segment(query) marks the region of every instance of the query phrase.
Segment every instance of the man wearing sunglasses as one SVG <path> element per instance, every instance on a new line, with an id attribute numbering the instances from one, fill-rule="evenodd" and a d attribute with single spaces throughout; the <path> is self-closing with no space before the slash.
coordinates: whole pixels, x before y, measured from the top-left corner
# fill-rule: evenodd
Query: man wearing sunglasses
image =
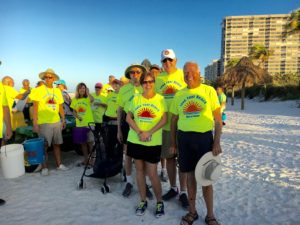
<path id="1" fill-rule="evenodd" d="M 170 189 L 167 193 L 163 195 L 163 200 L 167 201 L 175 197 L 179 194 L 179 200 L 183 208 L 187 209 L 189 205 L 187 197 L 187 180 L 186 175 L 179 172 L 180 194 L 176 183 L 177 169 L 176 165 L 177 165 L 176 157 L 177 159 L 177 149 L 170 148 L 171 144 L 170 137 L 170 120 L 171 116 L 168 111 L 168 121 L 163 130 L 162 150 L 161 157 L 166 159 L 166 166 L 170 184 Z M 176 92 L 186 87 L 186 83 L 185 83 L 182 69 L 176 68 L 177 60 L 175 53 L 172 49 L 164 49 L 161 54 L 161 61 L 164 71 L 157 76 L 156 83 L 156 93 L 163 95 L 166 101 L 168 110 Z"/>
<path id="2" fill-rule="evenodd" d="M 122 86 L 119 92 L 117 102 L 119 106 L 118 111 L 118 128 L 117 137 L 119 142 L 123 144 L 123 148 L 126 155 L 125 162 L 126 181 L 127 181 L 125 188 L 122 194 L 125 197 L 129 197 L 132 191 L 133 185 L 133 180 L 131 175 L 132 169 L 132 157 L 128 156 L 126 152 L 127 150 L 127 139 L 129 131 L 129 126 L 126 121 L 126 117 L 129 109 L 130 104 L 133 98 L 136 94 L 142 93 L 143 90 L 140 84 L 140 78 L 142 74 L 146 74 L 147 72 L 145 67 L 139 64 L 131 64 L 125 71 L 125 77 L 131 81 L 127 85 Z M 152 194 L 149 189 L 149 188 L 146 189 L 148 198 L 152 198 Z"/>
<path id="3" fill-rule="evenodd" d="M 59 80 L 59 76 L 51 69 L 47 69 L 46 71 L 39 74 L 39 78 L 45 81 L 45 85 L 43 85 L 34 89 L 29 96 L 33 103 L 34 110 L 33 115 L 33 131 L 37 132 L 39 136 L 45 138 L 45 142 L 47 142 L 47 147 L 45 147 L 45 160 L 43 164 L 43 168 L 41 172 L 42 175 L 49 175 L 48 167 L 47 160 L 48 162 L 47 150 L 49 146 L 53 145 L 53 150 L 57 168 L 57 170 L 68 170 L 68 168 L 62 164 L 61 159 L 61 153 L 60 146 L 63 142 L 62 133 L 62 129 L 64 129 L 66 125 L 64 110 L 63 105 L 64 102 L 61 90 L 57 88 L 53 87 L 54 81 Z"/>

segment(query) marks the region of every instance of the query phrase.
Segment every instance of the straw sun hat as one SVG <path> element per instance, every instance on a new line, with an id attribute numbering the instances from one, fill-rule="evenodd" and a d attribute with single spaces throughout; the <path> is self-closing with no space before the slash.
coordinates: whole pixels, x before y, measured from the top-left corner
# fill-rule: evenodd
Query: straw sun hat
<path id="1" fill-rule="evenodd" d="M 54 80 L 59 80 L 60 79 L 58 75 L 56 74 L 55 74 L 54 70 L 53 70 L 49 68 L 49 70 L 48 68 L 45 72 L 41 72 L 39 75 L 39 78 L 43 80 L 44 80 L 44 78 L 46 74 L 50 74 L 54 76 Z"/>
<path id="2" fill-rule="evenodd" d="M 219 178 L 221 174 L 221 159 L 220 154 L 214 157 L 211 151 L 203 155 L 196 165 L 195 174 L 196 179 L 197 183 L 201 185 L 202 186 L 209 186 Z"/>
<path id="3" fill-rule="evenodd" d="M 143 73 L 146 73 L 147 72 L 146 68 L 142 65 L 138 64 L 134 64 L 130 65 L 130 66 L 126 68 L 125 72 L 125 76 L 127 79 L 131 79 L 130 76 L 130 74 L 129 73 L 132 68 L 136 67 L 141 69 Z"/>

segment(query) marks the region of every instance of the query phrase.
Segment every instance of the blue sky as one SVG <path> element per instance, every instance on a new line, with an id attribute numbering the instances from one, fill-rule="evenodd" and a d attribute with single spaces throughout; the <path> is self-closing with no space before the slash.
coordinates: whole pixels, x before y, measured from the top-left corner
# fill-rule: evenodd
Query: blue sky
<path id="1" fill-rule="evenodd" d="M 203 74 L 206 66 L 214 59 L 220 58 L 221 34 L 221 23 L 224 16 L 243 15 L 274 14 L 284 14 L 300 7 L 299 1 L 293 0 L 213 0 L 209 1 L 191 0 L 101 0 L 68 0 L 0 0 L 0 59 L 3 63 L 0 67 L 0 77 L 10 74 L 15 80 L 15 88 L 19 88 L 24 78 L 29 78 L 33 87 L 38 80 L 38 74 L 48 68 L 52 68 L 66 82 L 72 92 L 77 83 L 84 82 L 93 90 L 93 85 L 97 82 L 107 83 L 108 75 L 113 74 L 118 78 L 122 76 L 127 66 L 133 63 L 139 63 L 147 57 L 152 63 L 160 64 L 160 53 L 163 49 L 170 48 L 174 49 L 178 59 L 178 67 L 182 68 L 184 62 L 192 60 L 199 62 Z"/>

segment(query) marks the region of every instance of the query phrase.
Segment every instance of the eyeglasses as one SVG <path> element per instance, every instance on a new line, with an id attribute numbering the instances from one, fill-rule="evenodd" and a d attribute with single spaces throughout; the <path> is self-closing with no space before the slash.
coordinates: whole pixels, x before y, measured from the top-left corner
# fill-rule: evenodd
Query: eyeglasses
<path id="1" fill-rule="evenodd" d="M 141 82 L 143 83 L 141 84 L 150 84 L 154 83 L 154 80 L 145 80 Z"/>
<path id="2" fill-rule="evenodd" d="M 103 87 L 97 87 L 96 85 L 95 89 L 101 89 Z"/>
<path id="3" fill-rule="evenodd" d="M 49 76 L 45 76 L 44 79 L 53 79 L 54 77 Z"/>
<path id="4" fill-rule="evenodd" d="M 139 70 L 135 71 L 133 70 L 128 73 L 133 74 L 141 74 L 141 71 L 137 71 Z"/>
<path id="5" fill-rule="evenodd" d="M 174 59 L 169 58 L 165 58 L 165 59 L 161 61 L 164 63 L 168 62 L 166 61 L 173 62 Z"/>

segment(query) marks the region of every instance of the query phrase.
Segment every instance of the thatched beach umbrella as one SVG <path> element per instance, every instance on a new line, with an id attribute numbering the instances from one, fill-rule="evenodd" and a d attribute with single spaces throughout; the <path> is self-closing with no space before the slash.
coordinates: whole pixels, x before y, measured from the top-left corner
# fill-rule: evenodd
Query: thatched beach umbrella
<path id="1" fill-rule="evenodd" d="M 255 84 L 265 84 L 271 81 L 271 77 L 266 70 L 263 69 L 253 64 L 253 62 L 247 57 L 243 57 L 237 64 L 237 65 L 230 68 L 225 72 L 223 76 L 223 80 L 225 87 L 231 87 L 234 92 L 234 88 L 241 88 L 241 108 L 243 111 L 244 107 L 245 88 L 253 86 Z"/>

